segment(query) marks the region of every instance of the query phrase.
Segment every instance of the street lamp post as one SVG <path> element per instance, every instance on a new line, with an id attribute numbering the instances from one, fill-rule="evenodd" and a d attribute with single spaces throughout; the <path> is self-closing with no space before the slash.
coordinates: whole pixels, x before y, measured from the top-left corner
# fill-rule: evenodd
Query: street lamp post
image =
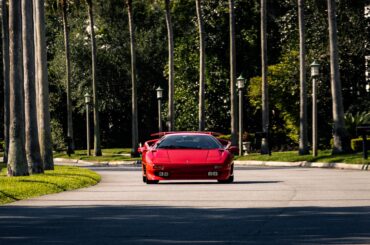
<path id="1" fill-rule="evenodd" d="M 91 103 L 91 96 L 88 92 L 83 96 L 85 97 L 86 111 L 86 133 L 87 147 L 87 156 L 89 156 L 91 155 L 90 148 L 90 129 L 89 112 L 90 108 L 89 107 Z"/>
<path id="2" fill-rule="evenodd" d="M 161 101 L 163 97 L 163 89 L 159 86 L 156 90 L 157 94 L 158 104 L 158 128 L 159 132 L 162 132 L 162 126 L 161 113 L 162 115 L 161 110 Z"/>
<path id="3" fill-rule="evenodd" d="M 239 93 L 239 155 L 242 156 L 243 154 L 243 143 L 242 139 L 243 131 L 243 89 L 245 85 L 245 80 L 241 74 L 237 79 L 237 85 Z"/>
<path id="4" fill-rule="evenodd" d="M 317 79 L 320 74 L 320 65 L 316 60 L 310 65 L 311 67 L 312 88 L 312 144 L 313 156 L 317 156 L 318 142 L 317 118 Z"/>

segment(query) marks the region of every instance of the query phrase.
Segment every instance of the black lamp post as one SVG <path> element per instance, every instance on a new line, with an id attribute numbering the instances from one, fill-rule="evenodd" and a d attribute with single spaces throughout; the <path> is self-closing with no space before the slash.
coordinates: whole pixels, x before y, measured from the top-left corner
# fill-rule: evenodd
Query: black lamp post
<path id="1" fill-rule="evenodd" d="M 90 148 L 90 126 L 89 115 L 90 107 L 89 109 L 91 102 L 91 96 L 88 92 L 83 96 L 85 97 L 86 111 L 86 130 L 87 136 L 86 134 L 87 146 L 87 156 L 89 156 L 91 155 Z"/>
<path id="2" fill-rule="evenodd" d="M 243 89 L 245 85 L 245 79 L 241 74 L 237 79 L 237 86 L 239 93 L 239 155 L 242 156 L 243 154 L 243 143 L 242 139 L 243 131 Z"/>
<path id="3" fill-rule="evenodd" d="M 318 142 L 317 118 L 317 78 L 319 77 L 320 73 L 320 65 L 316 60 L 310 65 L 311 67 L 312 88 L 312 144 L 313 156 L 317 156 Z"/>
<path id="4" fill-rule="evenodd" d="M 158 104 L 158 128 L 159 132 L 162 132 L 162 128 L 161 111 L 161 101 L 163 97 L 163 89 L 159 86 L 156 90 L 157 94 Z"/>

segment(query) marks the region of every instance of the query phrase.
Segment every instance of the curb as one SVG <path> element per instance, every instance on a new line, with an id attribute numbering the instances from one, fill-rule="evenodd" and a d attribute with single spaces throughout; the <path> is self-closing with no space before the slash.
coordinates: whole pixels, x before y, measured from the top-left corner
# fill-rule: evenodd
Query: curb
<path id="1" fill-rule="evenodd" d="M 58 165 L 62 165 L 81 166 L 100 166 L 104 167 L 105 166 L 109 166 L 136 165 L 137 163 L 137 161 L 105 161 L 101 162 L 95 161 L 90 161 L 73 159 L 59 158 L 54 158 L 54 163 Z"/>
<path id="2" fill-rule="evenodd" d="M 355 164 L 337 163 L 333 163 L 311 162 L 304 161 L 298 162 L 284 162 L 262 161 L 255 161 L 249 160 L 239 161 L 237 160 L 233 163 L 237 165 L 252 166 L 261 166 L 282 167 L 294 167 L 315 168 L 323 168 L 340 169 L 355 170 L 359 170 L 370 171 L 369 164 Z"/>
<path id="3" fill-rule="evenodd" d="M 336 169 L 353 170 L 357 170 L 370 171 L 369 164 L 357 164 L 335 163 L 309 162 L 305 161 L 295 162 L 288 162 L 266 161 L 242 160 L 235 160 L 233 164 L 240 166 L 259 166 L 282 167 L 291 167 L 314 168 L 323 168 Z M 54 162 L 58 165 L 84 166 L 99 166 L 103 167 L 112 166 L 120 166 L 139 165 L 138 161 L 113 161 L 101 162 L 72 159 L 58 158 L 54 158 Z"/>

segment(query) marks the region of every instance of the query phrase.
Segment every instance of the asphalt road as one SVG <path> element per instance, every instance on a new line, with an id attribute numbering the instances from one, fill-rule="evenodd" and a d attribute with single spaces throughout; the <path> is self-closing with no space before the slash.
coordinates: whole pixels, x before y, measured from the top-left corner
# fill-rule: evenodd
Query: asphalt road
<path id="1" fill-rule="evenodd" d="M 176 181 L 162 182 L 157 185 L 147 185 L 141 182 L 141 171 L 134 167 L 108 167 L 94 169 L 103 176 L 102 182 L 96 186 L 80 190 L 45 196 L 0 207 L 0 244 L 287 244 L 370 244 L 370 172 L 324 169 L 242 167 L 235 171 L 235 184 L 221 184 L 211 181 L 181 182 Z"/>

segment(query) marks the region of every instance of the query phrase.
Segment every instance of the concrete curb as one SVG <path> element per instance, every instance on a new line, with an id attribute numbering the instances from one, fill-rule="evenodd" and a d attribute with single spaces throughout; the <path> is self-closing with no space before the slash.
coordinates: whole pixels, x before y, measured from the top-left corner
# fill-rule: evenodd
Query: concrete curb
<path id="1" fill-rule="evenodd" d="M 332 163 L 310 162 L 305 161 L 297 162 L 285 162 L 263 161 L 255 161 L 249 160 L 239 161 L 237 160 L 233 163 L 237 165 L 256 166 L 262 166 L 283 167 L 296 167 L 317 168 L 327 168 L 338 169 L 359 170 L 363 170 L 367 171 L 370 170 L 369 165 L 370 164 L 356 164 L 336 163 Z"/>
<path id="2" fill-rule="evenodd" d="M 93 161 L 80 160 L 74 159 L 58 158 L 54 158 L 54 163 L 57 165 L 62 165 L 81 166 L 112 166 L 131 165 L 135 165 L 137 161 L 105 161 L 101 162 Z"/>
<path id="3" fill-rule="evenodd" d="M 369 164 L 357 164 L 335 163 L 308 162 L 307 161 L 293 162 L 288 162 L 266 161 L 241 160 L 236 160 L 233 164 L 240 166 L 260 166 L 283 167 L 294 167 L 317 168 L 345 169 L 350 170 L 360 170 L 369 171 L 370 169 Z M 72 159 L 58 158 L 54 158 L 54 163 L 57 165 L 83 166 L 119 166 L 138 165 L 137 161 L 112 161 L 100 162 Z"/>

